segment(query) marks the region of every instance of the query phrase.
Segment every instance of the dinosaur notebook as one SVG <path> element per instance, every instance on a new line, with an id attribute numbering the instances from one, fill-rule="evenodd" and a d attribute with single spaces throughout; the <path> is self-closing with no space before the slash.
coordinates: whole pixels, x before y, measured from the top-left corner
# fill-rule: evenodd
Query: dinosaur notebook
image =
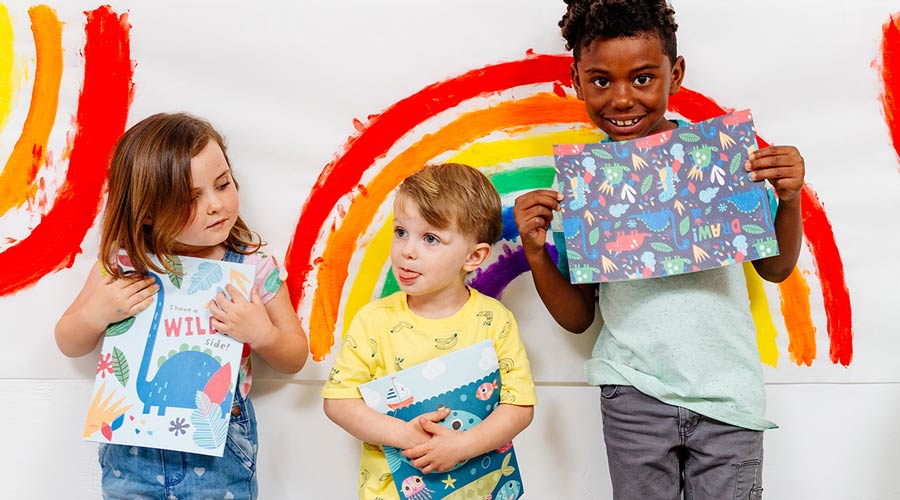
<path id="1" fill-rule="evenodd" d="M 255 267 L 251 265 L 188 257 L 174 257 L 170 263 L 181 273 L 173 274 L 149 272 L 160 286 L 153 305 L 135 316 L 108 326 L 104 337 L 92 396 L 83 435 L 84 440 L 182 451 L 222 457 L 231 413 L 231 407 L 243 349 L 242 343 L 218 332 L 212 326 L 206 304 L 228 284 L 232 284 L 247 298 L 254 283 Z M 120 253 L 119 264 L 128 269 L 131 263 Z"/>
<path id="2" fill-rule="evenodd" d="M 497 357 L 491 340 L 485 340 L 359 386 L 360 394 L 368 406 L 378 411 L 407 421 L 443 406 L 451 409 L 451 414 L 440 423 L 447 427 L 464 431 L 480 423 L 499 405 L 500 373 Z M 384 446 L 384 450 L 400 499 L 421 500 L 488 498 L 495 500 L 511 500 L 519 498 L 524 492 L 512 441 L 500 448 L 471 459 L 446 472 L 424 474 L 408 462 L 395 447 Z"/>
<path id="3" fill-rule="evenodd" d="M 630 280 L 674 275 L 710 269 L 779 254 L 765 182 L 751 182 L 744 167 L 750 152 L 758 148 L 750 110 L 744 110 L 658 134 L 628 141 L 553 146 L 560 190 L 565 196 L 560 209 L 571 283 L 585 283 Z"/>

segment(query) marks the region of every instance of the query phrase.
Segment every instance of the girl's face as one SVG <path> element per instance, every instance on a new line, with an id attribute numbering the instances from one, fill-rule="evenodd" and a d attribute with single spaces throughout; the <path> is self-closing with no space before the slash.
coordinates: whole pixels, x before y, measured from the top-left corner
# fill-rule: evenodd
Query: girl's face
<path id="1" fill-rule="evenodd" d="M 238 193 L 232 178 L 230 168 L 218 143 L 211 139 L 202 151 L 191 159 L 191 181 L 193 196 L 193 213 L 188 223 L 176 237 L 177 244 L 176 254 L 207 258 L 220 258 L 225 251 L 221 245 L 228 237 L 238 217 L 239 207 Z"/>

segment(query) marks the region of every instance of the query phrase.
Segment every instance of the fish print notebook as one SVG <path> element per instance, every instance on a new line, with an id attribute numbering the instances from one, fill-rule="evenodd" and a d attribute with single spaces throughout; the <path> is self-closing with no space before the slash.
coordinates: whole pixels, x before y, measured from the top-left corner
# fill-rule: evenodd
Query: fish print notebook
<path id="1" fill-rule="evenodd" d="M 491 340 L 485 340 L 359 386 L 360 395 L 368 406 L 382 413 L 409 421 L 424 413 L 435 411 L 441 407 L 449 407 L 452 413 L 439 424 L 453 429 L 464 431 L 480 423 L 499 405 L 501 379 L 496 353 Z M 513 500 L 521 497 L 524 492 L 512 441 L 502 447 L 466 461 L 449 471 L 424 474 L 408 462 L 395 447 L 384 446 L 384 451 L 400 498 L 405 500 L 474 499 Z"/>

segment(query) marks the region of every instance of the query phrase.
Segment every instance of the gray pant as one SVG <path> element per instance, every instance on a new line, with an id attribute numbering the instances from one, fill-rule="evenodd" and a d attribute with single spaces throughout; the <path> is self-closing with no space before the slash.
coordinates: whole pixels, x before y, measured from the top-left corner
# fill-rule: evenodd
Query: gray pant
<path id="1" fill-rule="evenodd" d="M 615 500 L 681 500 L 683 491 L 685 500 L 757 500 L 762 498 L 761 478 L 763 451 L 763 432 L 750 430 L 719 422 L 683 408 L 664 403 L 629 386 L 601 386 L 601 407 L 603 430 Z"/>

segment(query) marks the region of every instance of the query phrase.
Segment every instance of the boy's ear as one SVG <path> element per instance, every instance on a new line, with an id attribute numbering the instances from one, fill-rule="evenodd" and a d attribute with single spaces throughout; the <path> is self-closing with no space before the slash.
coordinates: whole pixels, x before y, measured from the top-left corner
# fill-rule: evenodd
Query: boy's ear
<path id="1" fill-rule="evenodd" d="M 573 62 L 570 67 L 571 67 L 571 77 L 574 89 L 576 93 L 577 98 L 584 101 L 580 80 L 578 76 L 577 63 Z"/>
<path id="2" fill-rule="evenodd" d="M 672 95 L 678 93 L 684 78 L 685 70 L 685 62 L 683 56 L 678 56 L 672 68 L 672 76 L 669 94 Z"/>
<path id="3" fill-rule="evenodd" d="M 478 243 L 463 265 L 463 270 L 467 273 L 472 272 L 483 264 L 489 256 L 491 252 L 491 246 L 486 243 Z"/>

